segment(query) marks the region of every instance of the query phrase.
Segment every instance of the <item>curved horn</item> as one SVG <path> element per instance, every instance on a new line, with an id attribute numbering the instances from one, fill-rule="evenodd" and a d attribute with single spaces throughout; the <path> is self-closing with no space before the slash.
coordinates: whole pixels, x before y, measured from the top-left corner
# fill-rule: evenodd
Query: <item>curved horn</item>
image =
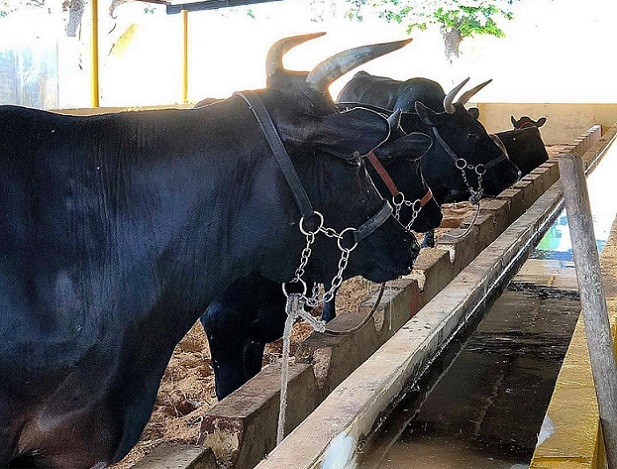
<path id="1" fill-rule="evenodd" d="M 482 89 L 487 85 L 492 82 L 492 78 L 488 80 L 463 93 L 457 101 L 459 103 L 463 105 L 467 103 L 469 99 Z"/>
<path id="2" fill-rule="evenodd" d="M 399 108 L 390 115 L 387 119 L 389 126 L 391 132 L 397 129 L 398 129 L 399 126 L 402 113 L 401 109 Z"/>
<path id="3" fill-rule="evenodd" d="M 469 80 L 470 78 L 468 77 L 450 91 L 445 97 L 443 102 L 443 106 L 446 112 L 450 114 L 454 113 L 455 109 L 452 103 L 453 103 L 455 97 L 458 93 Z"/>
<path id="4" fill-rule="evenodd" d="M 327 59 L 319 63 L 307 76 L 306 81 L 319 91 L 326 92 L 329 85 L 338 78 L 354 68 L 376 58 L 399 49 L 412 41 L 412 38 L 400 41 L 371 45 L 357 47 L 338 53 Z"/>
<path id="5" fill-rule="evenodd" d="M 283 62 L 283 57 L 286 52 L 300 44 L 312 39 L 320 37 L 326 34 L 325 32 L 318 32 L 309 34 L 287 37 L 277 41 L 269 48 L 266 58 L 266 75 L 268 78 L 278 71 L 284 71 Z"/>

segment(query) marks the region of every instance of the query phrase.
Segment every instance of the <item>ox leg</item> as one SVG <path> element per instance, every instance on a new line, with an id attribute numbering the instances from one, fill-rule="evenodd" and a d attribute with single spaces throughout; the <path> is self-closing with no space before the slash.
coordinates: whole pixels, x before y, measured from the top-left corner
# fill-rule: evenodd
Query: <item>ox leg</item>
<path id="1" fill-rule="evenodd" d="M 432 230 L 425 233 L 424 232 L 424 237 L 422 242 L 421 244 L 421 248 L 425 248 L 427 247 L 434 248 L 435 246 L 435 235 L 434 230 Z"/>

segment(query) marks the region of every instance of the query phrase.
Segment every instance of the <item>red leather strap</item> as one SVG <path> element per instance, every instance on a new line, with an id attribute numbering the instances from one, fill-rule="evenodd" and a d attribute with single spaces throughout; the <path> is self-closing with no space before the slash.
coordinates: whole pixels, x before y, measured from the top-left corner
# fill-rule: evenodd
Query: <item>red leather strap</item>
<path id="1" fill-rule="evenodd" d="M 374 168 L 380 176 L 382 180 L 385 184 L 393 197 L 400 193 L 399 191 L 387 172 L 374 153 L 370 151 L 367 156 L 370 162 Z"/>
<path id="2" fill-rule="evenodd" d="M 428 203 L 431 199 L 433 196 L 431 189 L 429 188 L 427 192 L 420 201 L 420 206 L 422 207 Z"/>

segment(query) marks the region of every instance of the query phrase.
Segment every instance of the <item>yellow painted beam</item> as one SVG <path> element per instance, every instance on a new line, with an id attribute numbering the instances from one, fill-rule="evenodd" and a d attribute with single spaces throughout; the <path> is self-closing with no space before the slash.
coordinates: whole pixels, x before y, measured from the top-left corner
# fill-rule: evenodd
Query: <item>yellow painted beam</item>
<path id="1" fill-rule="evenodd" d="M 92 16 L 92 35 L 91 58 L 91 105 L 94 109 L 100 106 L 99 98 L 100 93 L 99 80 L 99 58 L 98 25 L 98 0 L 91 0 Z"/>
<path id="2" fill-rule="evenodd" d="M 182 10 L 183 32 L 183 58 L 182 81 L 182 103 L 188 103 L 188 58 L 189 60 L 188 47 L 189 40 L 188 31 L 188 10 Z"/>

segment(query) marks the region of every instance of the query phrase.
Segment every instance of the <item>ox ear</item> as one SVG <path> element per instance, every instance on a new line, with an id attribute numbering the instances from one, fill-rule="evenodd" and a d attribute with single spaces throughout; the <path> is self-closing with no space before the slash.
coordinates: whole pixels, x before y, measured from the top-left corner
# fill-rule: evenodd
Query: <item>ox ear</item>
<path id="1" fill-rule="evenodd" d="M 390 131 L 388 121 L 376 112 L 363 108 L 358 107 L 345 112 L 325 116 L 309 138 L 311 142 L 317 144 L 321 150 L 340 158 L 351 160 L 355 158 L 358 154 L 365 155 L 383 143 L 389 136 Z"/>
<path id="2" fill-rule="evenodd" d="M 403 137 L 395 140 L 389 140 L 374 150 L 375 155 L 382 161 L 387 163 L 397 158 L 402 158 L 410 160 L 417 160 L 424 156 L 431 147 L 433 143 L 432 139 L 426 134 L 418 132 L 413 132 Z"/>
<path id="3" fill-rule="evenodd" d="M 438 117 L 438 113 L 429 108 L 419 101 L 415 101 L 415 110 L 422 122 L 428 125 L 434 125 L 437 121 Z"/>
<path id="4" fill-rule="evenodd" d="M 536 126 L 539 127 L 543 126 L 546 122 L 548 120 L 544 117 L 542 117 L 536 122 Z"/>
<path id="5" fill-rule="evenodd" d="M 518 123 L 514 116 L 512 114 L 510 119 L 511 121 L 511 123 L 516 130 Z"/>
<path id="6" fill-rule="evenodd" d="M 479 118 L 480 110 L 476 107 L 472 107 L 467 110 L 477 121 Z"/>

